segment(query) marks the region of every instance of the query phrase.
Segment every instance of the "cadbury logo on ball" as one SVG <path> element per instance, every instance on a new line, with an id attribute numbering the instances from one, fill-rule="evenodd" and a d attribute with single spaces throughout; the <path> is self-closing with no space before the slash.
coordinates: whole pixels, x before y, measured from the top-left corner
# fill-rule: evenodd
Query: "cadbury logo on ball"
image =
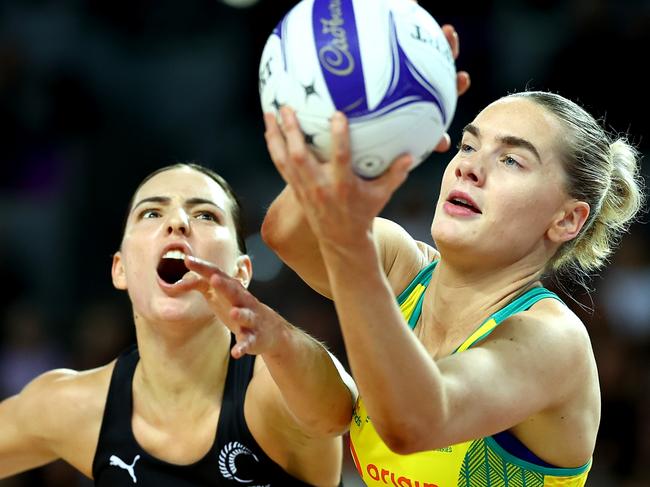
<path id="1" fill-rule="evenodd" d="M 330 0 L 328 7 L 330 18 L 321 18 L 322 33 L 331 36 L 331 40 L 319 49 L 319 59 L 324 69 L 333 74 L 339 76 L 347 76 L 355 69 L 355 61 L 349 49 L 347 33 L 344 24 L 343 14 L 341 6 L 341 0 Z"/>

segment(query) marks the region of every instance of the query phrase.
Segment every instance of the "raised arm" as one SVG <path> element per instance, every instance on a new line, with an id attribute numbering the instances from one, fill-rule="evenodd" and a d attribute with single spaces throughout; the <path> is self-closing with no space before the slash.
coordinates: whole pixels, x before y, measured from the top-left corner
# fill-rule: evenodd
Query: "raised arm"
<path id="1" fill-rule="evenodd" d="M 269 247 L 310 286 L 322 295 L 331 298 L 331 290 L 318 244 L 291 187 L 287 185 L 270 206 L 262 226 L 262 236 Z M 389 279 L 390 284 L 396 294 L 407 284 L 400 279 L 394 280 L 393 275 L 401 276 L 410 274 L 409 269 L 417 267 L 421 264 L 421 259 L 429 261 L 436 255 L 433 249 L 410 239 L 406 233 L 395 224 L 378 218 L 374 223 L 373 235 L 381 263 Z M 300 144 L 287 144 L 286 136 L 299 136 L 299 128 L 293 118 L 285 119 L 284 134 L 272 114 L 265 114 L 264 118 L 266 129 L 265 136 L 270 156 L 284 178 L 283 169 L 291 161 L 303 164 L 308 161 L 313 161 L 313 155 Z M 459 39 L 455 30 L 450 24 L 442 27 L 455 59 L 459 54 Z M 467 72 L 459 71 L 457 75 L 457 91 L 459 96 L 466 92 L 470 85 L 470 78 Z M 445 134 L 435 150 L 442 152 L 447 151 L 450 147 L 449 135 Z M 338 146 L 335 140 L 333 146 Z"/>
<path id="2" fill-rule="evenodd" d="M 235 334 L 237 342 L 232 351 L 233 357 L 238 358 L 245 354 L 260 355 L 266 365 L 264 389 L 274 396 L 265 400 L 269 407 L 286 409 L 306 434 L 316 436 L 335 436 L 344 432 L 349 425 L 357 389 L 351 378 L 324 346 L 301 330 L 289 323 L 273 310 L 259 301 L 237 280 L 220 271 L 214 264 L 192 257 L 186 257 L 186 266 L 196 274 L 184 277 L 184 289 L 196 289 L 203 293 L 218 318 Z"/>
<path id="3" fill-rule="evenodd" d="M 543 313 L 531 311 L 514 316 L 502 324 L 483 344 L 459 354 L 435 361 L 403 321 L 402 316 L 380 271 L 372 262 L 371 245 L 365 241 L 365 248 L 358 247 L 357 259 L 345 259 L 336 248 L 324 250 L 337 311 L 352 372 L 376 430 L 391 449 L 402 454 L 435 449 L 486 436 L 514 427 L 528 420 L 535 423 L 540 436 L 553 445 L 557 462 L 563 466 L 580 466 L 593 453 L 571 444 L 577 438 L 564 436 L 568 422 L 588 438 L 597 430 L 598 418 L 588 408 L 589 401 L 597 396 L 597 380 L 588 337 L 582 324 L 558 303 L 540 303 L 538 307 L 546 307 Z M 349 276 L 361 274 L 365 278 L 351 286 Z M 409 402 L 409 414 L 404 416 L 404 398 L 418 398 Z M 558 438 L 565 440 L 559 443 L 571 453 L 559 451 Z M 585 384 L 592 384 L 586 395 Z"/>
<path id="4" fill-rule="evenodd" d="M 264 241 L 278 256 L 285 263 L 297 273 L 302 279 L 306 283 L 315 290 L 326 297 L 331 298 L 331 293 L 323 261 L 317 241 L 309 226 L 290 186 L 286 186 L 272 203 L 266 214 L 262 225 L 261 234 Z M 277 143 L 285 144 L 279 129 L 272 115 L 265 114 L 267 144 L 272 154 L 278 150 L 273 147 Z"/>
<path id="5" fill-rule="evenodd" d="M 291 187 L 287 185 L 272 204 L 267 213 L 262 228 L 262 236 L 269 247 L 312 288 L 327 298 L 332 298 L 332 292 L 320 249 L 316 238 L 308 223 Z M 423 266 L 437 257 L 437 253 L 433 247 L 413 239 L 404 229 L 394 222 L 381 218 L 375 218 L 373 225 L 373 238 L 382 268 L 389 279 L 392 291 L 396 295 L 404 289 L 410 280 Z M 278 130 L 274 120 L 270 120 L 270 124 L 276 126 L 270 130 Z"/>
<path id="6" fill-rule="evenodd" d="M 334 160 L 328 173 L 319 162 L 288 165 L 285 172 L 317 241 L 326 270 L 353 375 L 376 429 L 388 446 L 400 453 L 435 449 L 498 432 L 532 418 L 555 435 L 556 445 L 567 417 L 580 422 L 587 434 L 593 434 L 599 418 L 586 413 L 586 401 L 580 406 L 582 385 L 597 383 L 588 337 L 579 320 L 558 304 L 548 310 L 523 313 L 501 325 L 482 346 L 436 362 L 405 324 L 379 259 L 373 235 L 373 219 L 408 174 L 409 160 L 397 161 L 383 177 L 369 181 L 358 178 L 350 168 L 348 156 Z M 333 123 L 334 132 L 347 133 L 347 123 L 343 114 L 336 114 Z M 576 464 L 588 458 L 591 452 L 575 453 Z M 404 415 L 404 398 L 418 398 L 409 404 L 409 415 Z M 299 143 L 297 138 L 288 134 L 288 144 Z M 481 404 L 480 408 L 467 406 Z"/>

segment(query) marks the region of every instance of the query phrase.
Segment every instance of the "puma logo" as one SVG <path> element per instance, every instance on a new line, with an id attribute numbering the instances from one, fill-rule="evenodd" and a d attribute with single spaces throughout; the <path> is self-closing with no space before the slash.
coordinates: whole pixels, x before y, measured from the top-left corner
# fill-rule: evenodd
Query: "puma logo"
<path id="1" fill-rule="evenodd" d="M 140 455 L 136 455 L 131 465 L 126 464 L 124 461 L 115 455 L 111 455 L 109 459 L 110 465 L 119 467 L 127 471 L 133 480 L 134 483 L 137 483 L 137 479 L 134 472 L 134 467 L 136 462 L 140 459 Z"/>

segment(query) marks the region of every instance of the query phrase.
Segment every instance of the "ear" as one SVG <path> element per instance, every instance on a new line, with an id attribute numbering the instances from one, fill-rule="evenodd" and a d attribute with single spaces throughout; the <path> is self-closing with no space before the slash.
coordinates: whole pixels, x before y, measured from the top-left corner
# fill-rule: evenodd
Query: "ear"
<path id="1" fill-rule="evenodd" d="M 112 280 L 113 284 L 116 289 L 125 290 L 127 289 L 127 282 L 126 275 L 123 262 L 120 250 L 113 255 L 112 270 Z"/>
<path id="2" fill-rule="evenodd" d="M 244 287 L 247 288 L 252 278 L 252 263 L 250 257 L 245 254 L 238 257 L 236 263 L 236 268 L 233 277 L 241 282 Z"/>
<path id="3" fill-rule="evenodd" d="M 582 201 L 572 200 L 563 205 L 547 232 L 548 239 L 559 244 L 572 240 L 577 236 L 584 225 L 590 213 L 590 207 L 588 203 Z"/>

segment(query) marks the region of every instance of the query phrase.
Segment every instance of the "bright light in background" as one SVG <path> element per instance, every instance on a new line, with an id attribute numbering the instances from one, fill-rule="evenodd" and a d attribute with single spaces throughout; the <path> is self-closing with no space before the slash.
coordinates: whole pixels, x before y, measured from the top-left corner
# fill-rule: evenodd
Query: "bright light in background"
<path id="1" fill-rule="evenodd" d="M 250 7 L 258 3 L 258 0 L 222 0 L 222 2 L 230 6 L 238 8 L 245 8 Z"/>

